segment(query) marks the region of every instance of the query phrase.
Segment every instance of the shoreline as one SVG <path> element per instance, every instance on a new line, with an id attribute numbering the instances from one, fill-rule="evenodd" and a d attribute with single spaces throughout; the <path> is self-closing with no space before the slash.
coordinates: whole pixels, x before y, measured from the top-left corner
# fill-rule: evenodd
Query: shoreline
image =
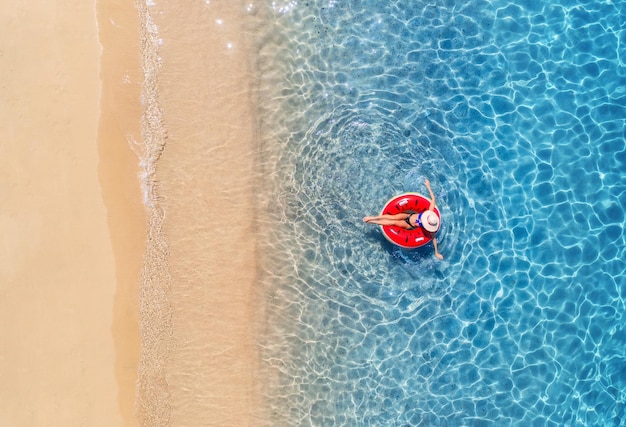
<path id="1" fill-rule="evenodd" d="M 144 117 L 150 161 L 156 161 L 155 176 L 148 185 L 155 184 L 146 260 L 150 270 L 141 283 L 141 306 L 142 353 L 139 366 L 137 402 L 141 423 L 167 420 L 171 425 L 213 425 L 218 426 L 263 425 L 266 418 L 261 390 L 258 341 L 263 300 L 257 285 L 257 250 L 253 215 L 224 224 L 214 220 L 224 217 L 225 208 L 238 212 L 253 211 L 255 206 L 256 119 L 250 53 L 247 42 L 245 9 L 239 4 L 225 5 L 185 0 L 182 5 L 153 4 L 145 10 L 150 39 L 144 44 L 144 72 L 157 79 L 148 86 L 144 103 L 151 105 L 151 113 Z M 157 46 L 158 53 L 153 52 L 151 46 Z"/>
<path id="2" fill-rule="evenodd" d="M 134 392 L 135 355 L 138 342 L 133 324 L 136 308 L 133 299 L 136 263 L 126 257 L 141 257 L 138 222 L 140 201 L 123 177 L 136 174 L 137 161 L 112 145 L 116 137 L 101 120 L 109 112 L 107 72 L 101 69 L 101 49 L 95 3 L 71 1 L 15 5 L 0 12 L 0 24 L 10 36 L 0 41 L 0 76 L 3 83 L 2 123 L 0 128 L 5 142 L 0 148 L 0 160 L 5 178 L 0 185 L 4 201 L 0 217 L 0 231 L 5 239 L 0 265 L 0 320 L 6 326 L 0 333 L 3 348 L 0 369 L 3 385 L 0 389 L 0 422 L 7 425 L 93 426 L 136 425 L 126 402 Z M 118 237 L 128 233 L 133 237 L 125 241 Z M 115 182 L 109 178 L 119 175 L 121 179 Z"/>

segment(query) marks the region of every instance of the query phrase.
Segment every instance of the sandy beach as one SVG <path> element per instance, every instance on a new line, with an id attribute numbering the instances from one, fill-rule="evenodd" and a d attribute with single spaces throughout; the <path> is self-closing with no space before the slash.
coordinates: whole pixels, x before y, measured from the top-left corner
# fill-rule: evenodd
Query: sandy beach
<path id="1" fill-rule="evenodd" d="M 258 319 L 262 309 L 256 283 L 256 246 L 253 216 L 224 228 L 211 222 L 226 206 L 240 212 L 254 209 L 255 108 L 242 8 L 191 2 L 184 8 L 163 9 L 167 18 L 156 19 L 164 41 L 158 92 L 168 141 L 157 171 L 159 211 L 164 213 L 162 236 L 167 242 L 168 307 L 163 315 L 172 322 L 157 338 L 167 350 L 157 354 L 141 342 L 153 325 L 139 313 L 155 301 L 144 301 L 152 267 L 145 246 L 150 222 L 139 180 L 139 153 L 132 151 L 143 141 L 142 114 L 145 103 L 142 22 L 135 5 L 116 0 L 55 2 L 7 7 L 0 10 L 0 24 L 5 34 L 0 43 L 1 118 L 0 168 L 2 255 L 0 262 L 0 379 L 0 425 L 14 426 L 261 425 L 265 419 L 259 374 Z"/>
<path id="2" fill-rule="evenodd" d="M 73 0 L 7 5 L 0 10 L 0 25 L 4 34 L 0 42 L 1 120 L 0 166 L 2 171 L 0 221 L 2 240 L 0 263 L 0 341 L 2 345 L 0 352 L 0 426 L 103 426 L 136 425 L 133 406 L 138 352 L 138 324 L 137 291 L 144 242 L 145 222 L 137 181 L 137 161 L 125 140 L 137 120 L 140 81 L 133 81 L 133 62 L 126 57 L 108 55 L 101 68 L 101 52 L 95 3 Z M 117 12 L 136 21 L 132 6 L 123 11 L 111 1 L 107 7 L 100 5 L 99 13 Z M 138 55 L 131 43 L 121 53 Z M 121 40 L 103 41 L 105 51 Z M 138 43 L 131 27 L 125 36 Z M 114 86 L 124 80 L 124 88 Z"/>

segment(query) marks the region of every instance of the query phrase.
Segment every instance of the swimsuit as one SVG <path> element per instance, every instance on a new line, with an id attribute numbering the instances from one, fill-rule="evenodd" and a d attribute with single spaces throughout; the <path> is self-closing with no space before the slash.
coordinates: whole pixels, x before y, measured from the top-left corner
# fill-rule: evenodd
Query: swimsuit
<path id="1" fill-rule="evenodd" d="M 418 227 L 416 227 L 410 223 L 410 219 L 413 214 L 414 216 L 413 212 L 412 214 L 408 214 L 410 215 L 405 218 L 405 221 L 409 226 L 410 227 L 409 230 L 413 230 L 417 228 Z M 418 223 L 420 223 L 419 218 L 418 219 Z"/>
<path id="2" fill-rule="evenodd" d="M 422 217 L 423 212 L 421 213 L 413 213 L 409 214 L 409 216 L 405 218 L 405 222 L 410 226 L 409 230 L 413 230 L 419 227 L 422 228 L 422 229 L 425 234 L 431 235 L 434 234 L 426 230 L 423 226 L 421 217 Z M 415 224 L 411 224 L 410 219 L 413 215 L 418 215 L 417 220 Z"/>
<path id="3" fill-rule="evenodd" d="M 423 213 L 420 213 L 418 216 L 416 223 L 417 224 L 421 227 L 425 229 L 423 226 L 421 218 Z"/>

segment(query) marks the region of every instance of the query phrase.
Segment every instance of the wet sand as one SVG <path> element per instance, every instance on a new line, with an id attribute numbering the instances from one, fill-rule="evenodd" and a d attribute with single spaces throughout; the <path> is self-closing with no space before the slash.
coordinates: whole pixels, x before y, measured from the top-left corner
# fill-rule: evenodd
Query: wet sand
<path id="1" fill-rule="evenodd" d="M 0 379 L 0 426 L 103 426 L 136 425 L 133 406 L 138 352 L 137 287 L 144 244 L 145 222 L 137 180 L 136 160 L 125 142 L 130 124 L 118 121 L 122 116 L 133 122 L 138 102 L 137 87 L 125 92 L 135 101 L 117 100 L 115 106 L 107 95 L 101 99 L 101 77 L 119 81 L 120 75 L 108 74 L 100 66 L 101 55 L 95 3 L 57 0 L 51 2 L 14 4 L 0 9 L 0 25 L 5 35 L 0 41 L 0 136 L 1 203 L 0 212 L 0 232 L 2 236 L 0 263 Z M 120 67 L 125 58 L 110 58 L 110 67 Z M 113 115 L 100 113 L 118 107 L 124 109 Z M 127 74 L 132 81 L 132 69 Z"/>
<path id="2" fill-rule="evenodd" d="M 118 387 L 118 401 L 125 425 L 137 425 L 136 409 L 135 411 L 137 370 L 140 355 L 139 306 L 139 286 L 146 242 L 146 211 L 142 201 L 139 178 L 138 155 L 130 149 L 141 141 L 141 117 L 142 113 L 141 96 L 143 77 L 141 70 L 140 23 L 134 3 L 123 0 L 97 0 L 96 5 L 100 43 L 102 47 L 100 67 L 101 86 L 100 115 L 98 130 L 98 174 L 103 200 L 107 209 L 107 222 L 115 260 L 116 276 L 116 288 L 113 303 L 112 333 L 116 352 L 115 367 L 115 376 Z"/>

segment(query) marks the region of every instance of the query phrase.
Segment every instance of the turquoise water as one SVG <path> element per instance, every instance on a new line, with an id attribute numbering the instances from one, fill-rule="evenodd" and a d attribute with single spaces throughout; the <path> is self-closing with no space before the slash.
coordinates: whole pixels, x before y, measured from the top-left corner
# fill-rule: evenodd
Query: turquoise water
<path id="1" fill-rule="evenodd" d="M 626 204 L 626 2 L 463 1 L 324 1 L 274 2 L 268 10 L 272 23 L 259 43 L 261 164 L 265 171 L 260 198 L 270 215 L 260 220 L 267 233 L 262 245 L 261 279 L 267 291 L 268 322 L 262 355 L 275 380 L 268 394 L 276 426 L 502 426 L 626 425 L 626 258 L 624 228 Z M 431 246 L 409 251 L 389 245 L 377 228 L 360 222 L 363 216 L 379 212 L 388 198 L 405 191 L 425 192 L 423 178 L 430 179 L 444 219 L 439 239 L 444 261 L 435 260 Z"/>

